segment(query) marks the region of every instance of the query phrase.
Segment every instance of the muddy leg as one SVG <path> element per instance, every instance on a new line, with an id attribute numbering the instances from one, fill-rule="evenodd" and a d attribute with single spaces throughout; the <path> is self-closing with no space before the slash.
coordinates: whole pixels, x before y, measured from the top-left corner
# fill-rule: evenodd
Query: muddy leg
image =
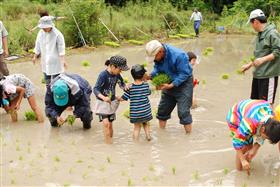
<path id="1" fill-rule="evenodd" d="M 139 123 L 135 123 L 134 126 L 133 136 L 133 140 L 138 141 L 139 140 L 139 136 L 141 128 L 141 124 Z"/>
<path id="2" fill-rule="evenodd" d="M 28 100 L 30 106 L 35 113 L 38 121 L 40 123 L 44 122 L 44 118 L 41 111 L 37 105 L 36 103 L 35 96 L 33 95 L 29 97 Z"/>

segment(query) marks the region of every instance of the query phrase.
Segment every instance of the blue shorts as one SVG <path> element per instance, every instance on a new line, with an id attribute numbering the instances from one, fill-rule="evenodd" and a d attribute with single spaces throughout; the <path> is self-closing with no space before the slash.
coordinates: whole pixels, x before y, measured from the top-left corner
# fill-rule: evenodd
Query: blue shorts
<path id="1" fill-rule="evenodd" d="M 184 125 L 191 124 L 192 122 L 192 117 L 190 113 L 190 109 L 192 105 L 193 89 L 193 77 L 190 77 L 178 87 L 175 87 L 169 90 L 166 90 L 162 91 L 162 93 L 160 101 L 158 108 L 157 119 L 165 121 L 171 118 L 171 114 L 177 103 L 178 115 L 178 116 L 180 120 L 180 124 Z"/>

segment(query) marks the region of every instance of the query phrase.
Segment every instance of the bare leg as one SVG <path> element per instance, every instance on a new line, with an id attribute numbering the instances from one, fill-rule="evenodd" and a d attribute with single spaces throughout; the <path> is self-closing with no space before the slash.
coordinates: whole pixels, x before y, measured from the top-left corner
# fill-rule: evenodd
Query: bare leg
<path id="1" fill-rule="evenodd" d="M 168 121 L 159 120 L 159 126 L 162 130 L 163 129 L 166 127 L 166 122 Z"/>
<path id="2" fill-rule="evenodd" d="M 192 129 L 192 124 L 188 124 L 184 125 L 184 127 L 186 134 L 187 134 L 191 133 Z"/>
<path id="3" fill-rule="evenodd" d="M 279 151 L 280 153 L 280 141 L 278 144 Z"/>
<path id="4" fill-rule="evenodd" d="M 41 111 L 37 105 L 36 103 L 35 96 L 33 95 L 29 97 L 28 100 L 30 106 L 35 113 L 38 121 L 40 123 L 44 122 L 44 119 Z"/>
<path id="5" fill-rule="evenodd" d="M 150 125 L 147 121 L 146 123 L 143 123 L 143 127 L 146 135 L 146 138 L 149 142 L 151 140 L 150 131 Z"/>
<path id="6" fill-rule="evenodd" d="M 110 144 L 112 143 L 112 139 L 110 130 L 110 126 L 111 126 L 113 125 L 109 122 L 108 118 L 104 118 L 102 122 L 103 122 L 103 129 L 105 141 L 105 143 Z"/>
<path id="7" fill-rule="evenodd" d="M 135 123 L 134 125 L 133 138 L 136 142 L 137 141 L 139 140 L 139 136 L 141 128 L 141 124 L 139 123 Z"/>
<path id="8" fill-rule="evenodd" d="M 242 170 L 242 165 L 240 160 L 237 154 L 236 155 L 236 169 L 240 171 Z M 247 145 L 242 148 L 242 153 L 244 154 L 251 149 L 252 149 L 253 145 L 254 144 L 249 144 L 251 145 Z"/>

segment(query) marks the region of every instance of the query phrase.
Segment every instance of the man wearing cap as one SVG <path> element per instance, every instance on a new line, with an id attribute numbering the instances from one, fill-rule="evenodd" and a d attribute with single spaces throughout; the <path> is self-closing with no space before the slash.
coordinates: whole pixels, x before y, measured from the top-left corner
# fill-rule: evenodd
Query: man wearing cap
<path id="1" fill-rule="evenodd" d="M 267 100 L 270 104 L 274 103 L 278 82 L 278 77 L 280 74 L 280 36 L 274 24 L 268 24 L 267 19 L 265 15 L 262 10 L 256 9 L 250 13 L 248 23 L 250 22 L 253 29 L 258 32 L 255 43 L 254 57 L 255 59 L 251 62 L 247 64 L 242 67 L 242 71 L 244 72 L 254 66 L 253 75 L 252 85 L 251 92 L 251 99 L 258 99 Z"/>
<path id="2" fill-rule="evenodd" d="M 51 79 L 64 72 L 64 67 L 66 67 L 65 57 L 65 43 L 64 38 L 61 32 L 56 28 L 55 27 L 50 16 L 44 16 L 40 18 L 38 26 L 41 30 L 38 33 L 36 40 L 34 51 L 34 56 L 32 60 L 34 64 L 36 63 L 36 59 L 40 56 L 41 56 L 41 65 L 45 80 L 47 85 L 50 83 Z"/>
<path id="3" fill-rule="evenodd" d="M 152 40 L 146 44 L 146 52 L 147 56 L 146 60 L 149 62 L 154 62 L 154 68 L 150 75 L 151 80 L 155 75 L 160 73 L 164 73 L 168 74 L 171 78 L 172 82 L 168 84 L 163 84 L 160 88 L 162 91 L 160 102 L 158 108 L 157 118 L 159 119 L 159 124 L 160 128 L 165 128 L 167 120 L 171 118 L 171 113 L 177 104 L 179 118 L 181 123 L 184 127 L 186 133 L 190 133 L 192 128 L 192 117 L 190 113 L 190 109 L 192 104 L 193 89 L 193 85 L 192 68 L 189 62 L 188 55 L 183 50 L 179 49 L 167 44 L 163 44 L 156 40 Z"/>
<path id="4" fill-rule="evenodd" d="M 7 39 L 8 33 L 1 20 L 0 23 L 0 76 L 6 75 L 5 76 L 9 75 L 9 73 L 6 63 L 4 61 L 4 57 L 7 57 L 9 55 L 8 48 L 8 43 Z"/>
<path id="5" fill-rule="evenodd" d="M 45 109 L 46 115 L 49 119 L 52 126 L 56 127 L 63 124 L 65 121 L 61 115 L 63 111 L 64 111 L 69 107 L 75 107 L 73 112 L 76 118 L 80 118 L 83 123 L 84 130 L 91 128 L 91 122 L 93 118 L 91 109 L 90 104 L 90 96 L 92 92 L 91 86 L 89 84 L 87 80 L 76 74 L 61 74 L 51 81 L 51 82 L 47 87 L 47 92 L 45 98 L 45 103 L 46 107 Z"/>

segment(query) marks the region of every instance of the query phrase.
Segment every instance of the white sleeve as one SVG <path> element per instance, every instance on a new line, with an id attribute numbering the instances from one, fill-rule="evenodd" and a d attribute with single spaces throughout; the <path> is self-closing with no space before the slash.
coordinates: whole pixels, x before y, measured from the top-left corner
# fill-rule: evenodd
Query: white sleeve
<path id="1" fill-rule="evenodd" d="M 35 44 L 34 52 L 37 56 L 38 55 L 41 53 L 40 45 L 41 35 L 41 31 L 39 31 L 37 35 L 36 41 Z"/>
<path id="2" fill-rule="evenodd" d="M 66 55 L 65 54 L 65 41 L 63 36 L 60 32 L 60 34 L 58 34 L 57 43 L 58 52 L 60 56 Z"/>

